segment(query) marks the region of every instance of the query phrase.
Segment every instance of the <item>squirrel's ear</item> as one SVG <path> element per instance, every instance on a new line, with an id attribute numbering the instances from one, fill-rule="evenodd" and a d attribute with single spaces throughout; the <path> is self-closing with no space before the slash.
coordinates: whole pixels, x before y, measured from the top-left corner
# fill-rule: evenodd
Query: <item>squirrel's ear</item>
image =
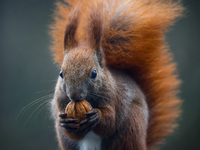
<path id="1" fill-rule="evenodd" d="M 69 49 L 74 47 L 77 46 L 77 41 L 75 36 L 78 25 L 79 17 L 79 11 L 77 7 L 71 12 L 71 14 L 69 16 L 68 25 L 67 23 L 65 32 L 64 41 L 64 50 L 65 52 L 69 50 Z"/>
<path id="2" fill-rule="evenodd" d="M 102 18 L 101 6 L 100 8 L 96 8 L 96 7 L 91 10 L 93 11 L 91 11 L 88 19 L 88 23 L 86 27 L 86 32 L 88 43 L 90 44 L 91 48 L 98 49 L 100 48 L 101 39 L 102 33 L 103 17 Z"/>

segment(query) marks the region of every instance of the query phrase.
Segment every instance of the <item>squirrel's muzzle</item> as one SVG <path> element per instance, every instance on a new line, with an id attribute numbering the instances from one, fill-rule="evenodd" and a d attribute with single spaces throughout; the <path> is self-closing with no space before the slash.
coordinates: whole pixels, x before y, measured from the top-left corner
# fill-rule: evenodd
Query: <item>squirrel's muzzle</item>
<path id="1" fill-rule="evenodd" d="M 80 92 L 73 92 L 69 94 L 69 98 L 74 101 L 78 101 L 83 100 L 86 98 L 87 94 L 88 93 Z"/>

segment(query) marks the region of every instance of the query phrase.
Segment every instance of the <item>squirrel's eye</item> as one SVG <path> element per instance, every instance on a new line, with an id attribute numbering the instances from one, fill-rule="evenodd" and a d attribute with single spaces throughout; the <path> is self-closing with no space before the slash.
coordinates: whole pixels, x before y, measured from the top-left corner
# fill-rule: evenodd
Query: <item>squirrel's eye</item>
<path id="1" fill-rule="evenodd" d="M 63 78 L 63 74 L 61 70 L 59 74 L 61 78 Z"/>
<path id="2" fill-rule="evenodd" d="M 94 79 L 96 78 L 97 74 L 96 70 L 94 70 L 91 75 L 91 78 Z"/>

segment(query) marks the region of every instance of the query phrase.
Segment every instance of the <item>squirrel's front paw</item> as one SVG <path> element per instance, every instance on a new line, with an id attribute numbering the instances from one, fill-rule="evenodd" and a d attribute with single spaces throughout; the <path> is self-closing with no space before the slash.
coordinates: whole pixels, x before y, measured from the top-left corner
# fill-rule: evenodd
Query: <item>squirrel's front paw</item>
<path id="1" fill-rule="evenodd" d="M 88 133 L 90 131 L 95 127 L 97 127 L 95 126 L 99 123 L 100 117 L 100 111 L 97 109 L 92 109 L 92 110 L 86 113 L 87 117 L 85 120 L 82 121 L 86 122 L 80 126 L 80 130 L 84 131 L 84 133 Z"/>
<path id="2" fill-rule="evenodd" d="M 92 130 L 99 122 L 100 118 L 100 111 L 99 111 L 96 109 L 92 109 L 92 110 L 86 113 L 87 117 L 87 118 L 83 120 L 78 123 L 77 122 L 76 123 L 77 119 L 69 118 L 67 118 L 67 114 L 65 113 L 60 114 L 59 117 L 61 118 L 60 121 L 60 126 L 65 128 L 67 132 L 72 133 L 80 133 L 85 134 Z"/>

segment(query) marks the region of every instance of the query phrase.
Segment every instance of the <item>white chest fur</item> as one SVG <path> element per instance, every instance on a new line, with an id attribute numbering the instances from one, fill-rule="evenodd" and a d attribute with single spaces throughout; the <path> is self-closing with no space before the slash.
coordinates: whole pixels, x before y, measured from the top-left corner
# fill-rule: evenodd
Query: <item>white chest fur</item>
<path id="1" fill-rule="evenodd" d="M 97 135 L 93 132 L 89 132 L 79 143 L 79 150 L 101 150 L 101 140 L 100 136 Z"/>

